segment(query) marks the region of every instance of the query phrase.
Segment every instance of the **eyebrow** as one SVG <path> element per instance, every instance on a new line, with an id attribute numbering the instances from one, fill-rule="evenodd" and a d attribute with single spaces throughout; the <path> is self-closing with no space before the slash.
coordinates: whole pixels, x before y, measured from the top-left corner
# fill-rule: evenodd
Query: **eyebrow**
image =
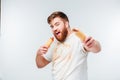
<path id="1" fill-rule="evenodd" d="M 53 26 L 51 23 L 50 27 L 52 28 Z M 54 25 L 58 24 L 58 23 L 57 21 Z"/>
<path id="2" fill-rule="evenodd" d="M 59 22 L 57 22 L 53 25 L 59 24 Z"/>

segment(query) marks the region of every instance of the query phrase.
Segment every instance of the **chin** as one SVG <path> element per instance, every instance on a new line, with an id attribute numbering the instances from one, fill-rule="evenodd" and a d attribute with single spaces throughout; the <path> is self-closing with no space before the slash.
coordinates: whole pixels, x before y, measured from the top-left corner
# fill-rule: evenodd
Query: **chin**
<path id="1" fill-rule="evenodd" d="M 64 38 L 60 39 L 56 39 L 60 42 L 64 42 L 66 38 L 62 39 Z"/>
<path id="2" fill-rule="evenodd" d="M 60 37 L 55 36 L 58 41 L 60 42 L 64 42 L 66 38 L 66 36 L 58 36 Z"/>

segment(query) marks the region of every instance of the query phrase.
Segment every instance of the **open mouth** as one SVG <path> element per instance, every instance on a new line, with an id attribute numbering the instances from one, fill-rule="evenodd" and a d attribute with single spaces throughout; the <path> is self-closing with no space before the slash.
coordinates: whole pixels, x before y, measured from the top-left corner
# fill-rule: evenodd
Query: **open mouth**
<path id="1" fill-rule="evenodd" d="M 56 32 L 56 35 L 59 35 L 60 33 L 61 32 Z"/>

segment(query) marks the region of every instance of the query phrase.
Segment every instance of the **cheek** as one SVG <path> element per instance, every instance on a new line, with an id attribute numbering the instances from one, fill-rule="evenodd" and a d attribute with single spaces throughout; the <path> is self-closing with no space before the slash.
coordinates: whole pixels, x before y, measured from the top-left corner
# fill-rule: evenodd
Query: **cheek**
<path id="1" fill-rule="evenodd" d="M 65 29 L 65 25 L 61 25 L 60 28 L 60 30 L 64 30 Z"/>
<path id="2" fill-rule="evenodd" d="M 54 35 L 54 30 L 52 29 L 51 30 L 51 31 Z"/>

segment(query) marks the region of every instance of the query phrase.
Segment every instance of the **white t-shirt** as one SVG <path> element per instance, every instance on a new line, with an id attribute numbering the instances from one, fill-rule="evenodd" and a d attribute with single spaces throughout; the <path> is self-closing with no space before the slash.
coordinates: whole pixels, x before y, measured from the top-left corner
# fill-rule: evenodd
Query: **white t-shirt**
<path id="1" fill-rule="evenodd" d="M 87 54 L 89 53 L 85 52 L 85 51 L 82 46 L 82 44 L 79 38 L 73 33 L 71 35 L 67 37 L 65 41 L 62 43 L 61 43 L 57 41 L 53 43 L 55 44 L 53 44 L 48 52 L 49 53 L 47 53 L 43 55 L 45 59 L 52 62 L 52 68 L 53 76 L 54 80 L 87 80 Z"/>

